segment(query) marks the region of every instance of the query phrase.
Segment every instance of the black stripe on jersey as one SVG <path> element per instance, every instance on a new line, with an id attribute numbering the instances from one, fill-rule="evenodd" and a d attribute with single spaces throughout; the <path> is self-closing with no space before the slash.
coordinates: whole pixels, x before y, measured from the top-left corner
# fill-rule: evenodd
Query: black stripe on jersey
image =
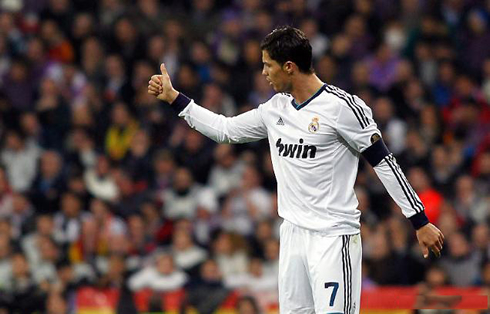
<path id="1" fill-rule="evenodd" d="M 352 303 L 351 298 L 352 300 L 352 268 L 350 254 L 350 235 L 346 235 L 347 242 L 346 253 L 347 257 L 348 273 L 349 274 L 348 279 L 348 298 L 347 309 L 347 313 L 351 312 Z"/>
<path id="2" fill-rule="evenodd" d="M 346 310 L 347 306 L 347 290 L 346 292 L 347 284 L 347 267 L 345 249 L 346 245 L 346 241 L 345 236 L 342 236 L 342 248 L 341 253 L 342 257 L 343 277 L 343 289 L 344 293 L 343 312 L 346 313 L 348 312 Z"/>
<path id="3" fill-rule="evenodd" d="M 417 196 L 415 191 L 414 191 L 412 187 L 406 178 L 407 177 L 404 177 L 399 165 L 397 163 L 394 156 L 392 154 L 387 157 L 392 161 L 392 162 L 395 166 L 396 171 L 397 170 L 404 181 L 418 208 L 422 211 L 425 209 L 423 204 Z"/>
<path id="4" fill-rule="evenodd" d="M 366 126 L 370 124 L 367 117 L 364 112 L 363 107 L 356 103 L 354 96 L 346 92 L 339 88 L 332 85 L 327 86 L 329 87 L 332 92 L 336 92 L 339 95 L 341 95 L 350 100 L 351 105 L 355 108 L 357 108 L 360 117 Z"/>
<path id="5" fill-rule="evenodd" d="M 420 212 L 419 208 L 415 206 L 415 204 L 413 200 L 413 196 L 406 190 L 405 182 L 399 175 L 395 168 L 392 164 L 390 159 L 388 157 L 390 156 L 388 156 L 383 159 L 387 162 L 387 163 L 391 169 L 395 176 L 404 193 L 410 204 L 412 208 L 413 209 L 414 209 L 416 213 Z"/>
<path id="6" fill-rule="evenodd" d="M 325 89 L 327 92 L 332 94 L 340 98 L 346 102 L 346 103 L 353 112 L 355 115 L 362 129 L 364 129 L 366 126 L 363 119 L 360 117 L 361 113 L 356 110 L 356 108 L 359 109 L 359 108 L 353 106 L 350 100 L 342 95 L 337 91 L 336 91 L 329 86 L 327 85 Z"/>
<path id="7" fill-rule="evenodd" d="M 369 122 L 367 117 L 361 105 L 357 104 L 353 95 L 347 94 L 347 97 L 350 98 L 353 104 L 358 107 L 361 113 L 361 118 L 363 118 L 364 123 L 365 121 L 366 126 L 369 125 Z"/>

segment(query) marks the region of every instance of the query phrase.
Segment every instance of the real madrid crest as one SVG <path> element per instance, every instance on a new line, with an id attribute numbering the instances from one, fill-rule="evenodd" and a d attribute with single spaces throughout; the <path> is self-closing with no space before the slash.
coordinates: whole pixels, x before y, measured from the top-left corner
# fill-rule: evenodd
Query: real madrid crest
<path id="1" fill-rule="evenodd" d="M 319 129 L 320 126 L 318 120 L 319 122 L 319 118 L 318 117 L 314 117 L 308 127 L 308 131 L 311 133 L 316 133 Z"/>

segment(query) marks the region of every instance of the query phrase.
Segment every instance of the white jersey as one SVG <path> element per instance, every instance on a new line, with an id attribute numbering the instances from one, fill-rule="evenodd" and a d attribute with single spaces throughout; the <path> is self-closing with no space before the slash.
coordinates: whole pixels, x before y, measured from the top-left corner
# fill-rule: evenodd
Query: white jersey
<path id="1" fill-rule="evenodd" d="M 184 118 L 190 126 L 219 143 L 243 143 L 268 138 L 273 166 L 277 180 L 279 216 L 300 227 L 322 232 L 328 235 L 343 235 L 360 233 L 360 212 L 357 208 L 358 203 L 354 190 L 360 154 L 371 145 L 373 135 L 382 135 L 372 117 L 372 111 L 361 99 L 333 86 L 324 84 L 322 88 L 301 105 L 296 104 L 292 96 L 285 93 L 279 93 L 257 108 L 235 117 L 228 118 L 213 113 L 190 101 L 179 116 Z M 407 217 L 423 211 L 423 206 L 401 171 L 395 161 L 389 162 L 390 155 L 383 159 L 374 169 L 387 189 Z M 421 206 L 415 207 L 411 204 L 418 201 Z"/>

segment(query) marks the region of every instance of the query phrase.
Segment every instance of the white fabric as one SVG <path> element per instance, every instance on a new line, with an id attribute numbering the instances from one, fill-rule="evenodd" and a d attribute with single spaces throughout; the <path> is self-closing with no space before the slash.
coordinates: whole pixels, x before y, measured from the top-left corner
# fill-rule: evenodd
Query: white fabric
<path id="1" fill-rule="evenodd" d="M 154 267 L 147 267 L 138 272 L 129 278 L 129 283 L 128 281 L 129 288 L 133 291 L 142 290 L 140 289 L 148 288 L 158 292 L 171 291 L 176 290 L 182 288 L 188 279 L 187 275 L 181 271 L 175 271 L 168 275 L 163 275 L 157 271 Z"/>
<path id="2" fill-rule="evenodd" d="M 358 314 L 360 306 L 361 280 L 361 262 L 362 248 L 360 234 L 341 236 L 329 236 L 324 233 L 300 228 L 285 220 L 281 226 L 281 235 L 279 265 L 279 301 L 281 314 L 298 313 L 339 313 Z"/>
<path id="3" fill-rule="evenodd" d="M 25 148 L 20 151 L 15 151 L 8 149 L 3 150 L 0 155 L 0 161 L 5 167 L 9 183 L 13 190 L 19 192 L 24 192 L 29 189 L 37 173 L 37 162 L 42 150 L 36 145 L 26 144 Z"/>
<path id="4" fill-rule="evenodd" d="M 374 168 L 377 175 L 390 195 L 401 209 L 403 214 L 407 217 L 409 217 L 414 214 L 414 207 L 419 212 L 425 209 L 424 208 L 423 204 L 418 196 L 412 188 L 392 154 L 390 154 L 376 166 Z M 393 174 L 397 174 L 398 178 Z"/>

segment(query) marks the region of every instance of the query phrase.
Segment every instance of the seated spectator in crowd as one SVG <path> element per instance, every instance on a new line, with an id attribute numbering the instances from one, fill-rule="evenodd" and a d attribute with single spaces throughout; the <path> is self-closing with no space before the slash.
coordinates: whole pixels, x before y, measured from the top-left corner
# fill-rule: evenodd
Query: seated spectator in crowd
<path id="1" fill-rule="evenodd" d="M 365 244 L 367 246 L 365 259 L 369 269 L 370 278 L 377 284 L 382 285 L 393 285 L 405 283 L 406 277 L 406 272 L 403 270 L 405 265 L 402 256 L 398 255 L 394 251 L 391 243 L 384 228 L 380 226 L 370 237 L 368 242 L 367 240 Z"/>
<path id="2" fill-rule="evenodd" d="M 174 263 L 172 256 L 166 253 L 159 252 L 155 254 L 153 263 L 149 266 L 145 267 L 141 270 L 133 275 L 129 279 L 129 286 L 131 290 L 136 291 L 143 289 L 150 289 L 154 291 L 161 292 L 173 291 L 182 288 L 188 280 L 188 276 L 183 272 L 177 269 Z"/>
<path id="3" fill-rule="evenodd" d="M 490 205 L 483 196 L 479 194 L 475 187 L 473 178 L 468 175 L 463 175 L 458 178 L 455 185 L 456 185 L 455 201 L 454 200 L 455 208 L 460 216 L 468 222 L 477 224 L 486 222 L 487 218 L 490 217 Z"/>
<path id="4" fill-rule="evenodd" d="M 18 238 L 22 234 L 26 234 L 34 230 L 35 226 L 35 211 L 31 203 L 28 198 L 24 195 L 20 193 L 14 193 L 13 196 L 12 208 L 12 212 L 10 215 L 10 222 L 12 229 L 13 237 Z"/>
<path id="5" fill-rule="evenodd" d="M 190 233 L 182 229 L 176 229 L 173 234 L 171 249 L 172 254 L 175 260 L 175 264 L 181 269 L 185 270 L 187 272 L 191 273 L 195 272 L 195 268 L 200 264 L 206 259 L 208 254 L 206 251 L 195 244 Z"/>
<path id="6" fill-rule="evenodd" d="M 230 293 L 230 291 L 224 287 L 222 280 L 222 276 L 217 264 L 214 260 L 208 259 L 201 265 L 200 270 L 199 277 L 189 281 L 185 286 L 187 294 L 181 307 L 184 311 L 189 305 L 193 307 L 200 313 L 206 314 L 207 313 L 214 313 L 220 306 Z"/>
<path id="7" fill-rule="evenodd" d="M 174 158 L 172 154 L 169 150 L 162 150 L 155 153 L 153 161 L 153 168 L 152 175 L 153 175 L 151 187 L 159 194 L 163 194 L 167 189 L 171 188 L 175 171 L 175 162 Z"/>
<path id="8" fill-rule="evenodd" d="M 17 313 L 31 313 L 44 308 L 44 300 L 46 293 L 42 288 L 36 284 L 31 274 L 29 265 L 25 257 L 20 253 L 14 253 L 11 258 L 11 271 L 9 280 L 7 280 L 8 286 L 5 287 L 1 293 L 2 297 L 0 308 L 6 309 L 10 312 Z"/>
<path id="9" fill-rule="evenodd" d="M 114 105 L 111 114 L 112 123 L 109 127 L 106 134 L 105 145 L 106 151 L 110 158 L 115 161 L 120 161 L 125 157 L 130 147 L 132 139 L 136 134 L 138 130 L 138 122 L 132 117 L 126 104 L 119 102 Z"/>
<path id="10" fill-rule="evenodd" d="M 449 281 L 447 273 L 439 266 L 435 265 L 437 266 L 433 266 L 428 269 L 425 278 L 425 283 L 430 290 L 446 286 L 448 285 Z"/>
<path id="11" fill-rule="evenodd" d="M 173 223 L 169 220 L 163 218 L 155 203 L 151 201 L 146 201 L 141 204 L 140 209 L 144 222 L 146 238 L 152 242 L 156 244 L 163 245 L 167 245 L 170 243 L 173 231 Z"/>
<path id="12" fill-rule="evenodd" d="M 239 188 L 230 193 L 223 206 L 222 215 L 222 222 L 223 226 L 226 230 L 235 231 L 243 235 L 248 236 L 252 234 L 255 223 L 263 219 L 272 217 L 272 205 L 271 196 L 260 184 L 261 177 L 256 168 L 252 166 L 247 166 L 244 170 Z"/>
<path id="13" fill-rule="evenodd" d="M 270 240 L 274 238 L 278 238 L 278 236 L 275 232 L 273 224 L 273 220 L 265 219 L 258 222 L 254 232 L 254 235 L 248 239 L 248 245 L 250 249 L 253 256 L 263 258 L 265 257 L 265 254 L 263 244 Z"/>
<path id="14" fill-rule="evenodd" d="M 200 245 L 207 246 L 211 239 L 212 235 L 216 230 L 220 228 L 220 219 L 218 209 L 219 203 L 214 190 L 205 186 L 201 188 L 197 197 L 197 212 L 194 221 L 193 225 L 194 233 L 196 240 Z"/>
<path id="15" fill-rule="evenodd" d="M 98 280 L 96 285 L 101 288 L 120 288 L 124 285 L 128 278 L 129 272 L 127 271 L 125 257 L 125 255 L 113 254 L 108 257 L 108 265 L 106 271 L 102 273 L 99 273 Z"/>
<path id="16" fill-rule="evenodd" d="M 397 155 L 405 149 L 405 137 L 407 129 L 407 126 L 405 122 L 395 116 L 395 112 L 392 101 L 387 97 L 381 97 L 376 99 L 373 105 L 373 114 L 379 129 L 383 134 L 384 139 L 391 152 L 395 155 Z"/>
<path id="17" fill-rule="evenodd" d="M 196 183 L 195 183 L 191 173 L 187 168 L 178 168 L 175 172 L 172 188 L 163 193 L 162 200 L 164 204 L 163 213 L 165 218 L 174 220 L 180 218 L 185 218 L 192 219 L 196 216 L 197 210 L 197 202 L 200 191 L 200 186 Z"/>
<path id="18" fill-rule="evenodd" d="M 40 250 L 41 246 L 41 242 L 45 238 L 49 238 L 56 242 L 60 240 L 62 235 L 57 233 L 54 227 L 53 216 L 46 214 L 41 215 L 37 216 L 36 221 L 36 229 L 32 232 L 23 237 L 20 243 L 23 250 L 28 261 L 30 265 L 38 265 L 41 261 L 41 255 Z"/>
<path id="19" fill-rule="evenodd" d="M 87 189 L 90 193 L 96 197 L 109 202 L 115 201 L 118 196 L 118 188 L 114 179 L 111 172 L 111 167 L 108 158 L 102 155 L 97 158 L 97 161 L 95 167 L 87 169 L 84 174 L 84 178 Z"/>
<path id="20" fill-rule="evenodd" d="M 197 131 L 190 129 L 185 129 L 184 134 L 183 143 L 175 148 L 174 155 L 178 164 L 182 167 L 189 169 L 196 182 L 203 184 L 207 182 L 207 178 L 212 165 L 212 149 L 214 146 L 209 144 L 209 140 Z"/>
<path id="21" fill-rule="evenodd" d="M 214 158 L 215 164 L 211 169 L 209 176 L 208 184 L 216 193 L 219 198 L 223 198 L 231 191 L 239 187 L 243 170 L 243 164 L 237 159 L 232 145 L 222 144 L 216 146 L 214 153 Z"/>
<path id="22" fill-rule="evenodd" d="M 471 241 L 475 250 L 481 257 L 482 261 L 490 260 L 490 228 L 487 224 L 483 223 L 475 226 L 472 231 L 471 237 Z"/>
<path id="23" fill-rule="evenodd" d="M 248 271 L 247 273 L 230 276 L 224 280 L 225 286 L 231 289 L 237 289 L 242 294 L 253 295 L 260 305 L 264 305 L 269 303 L 277 298 L 277 275 L 266 274 L 263 270 L 263 263 L 261 259 L 255 258 L 250 260 Z"/>
<path id="24" fill-rule="evenodd" d="M 464 234 L 457 232 L 447 238 L 449 253 L 447 256 L 443 256 L 440 263 L 441 268 L 445 271 L 448 276 L 450 285 L 453 285 L 463 287 L 470 286 L 476 283 L 481 263 L 481 257 L 477 252 L 473 251 Z"/>
<path id="25" fill-rule="evenodd" d="M 143 259 L 157 248 L 156 244 L 152 238 L 148 238 L 145 229 L 144 221 L 141 215 L 135 214 L 130 216 L 127 220 L 128 230 L 128 255 L 127 259 L 128 263 L 131 263 L 131 266 L 135 268 L 139 268 L 142 264 Z"/>
<path id="26" fill-rule="evenodd" d="M 134 135 L 131 141 L 131 144 L 127 153 L 123 161 L 124 166 L 126 169 L 130 169 L 130 174 L 132 178 L 136 184 L 141 185 L 140 189 L 146 189 L 149 183 L 150 178 L 151 174 L 151 157 L 150 144 L 151 144 L 148 132 L 144 130 L 140 129 Z"/>
<path id="27" fill-rule="evenodd" d="M 88 219 L 90 215 L 86 212 L 83 211 L 81 200 L 75 194 L 67 192 L 61 196 L 60 207 L 61 211 L 55 214 L 54 220 L 56 233 L 58 234 L 60 243 L 69 245 L 80 239 L 83 222 Z"/>
<path id="28" fill-rule="evenodd" d="M 249 296 L 246 296 L 239 298 L 237 302 L 235 307 L 238 314 L 260 314 L 261 312 L 257 303 L 253 297 Z"/>
<path id="29" fill-rule="evenodd" d="M 114 176 L 115 180 L 119 193 L 117 200 L 114 206 L 114 210 L 117 215 L 122 217 L 127 218 L 132 215 L 138 213 L 138 209 L 141 203 L 147 198 L 147 194 L 141 186 L 138 186 L 129 173 L 120 168 L 119 168 L 114 171 Z"/>
<path id="30" fill-rule="evenodd" d="M 82 128 L 77 128 L 72 131 L 70 135 L 69 148 L 69 152 L 67 157 L 67 161 L 70 167 L 75 168 L 79 171 L 83 172 L 84 170 L 93 168 L 96 164 L 97 160 L 97 156 L 95 144 L 93 138 L 89 135 L 88 131 Z"/>
<path id="31" fill-rule="evenodd" d="M 29 145 L 23 136 L 19 131 L 9 130 L 5 136 L 5 139 L 2 151 L 0 153 L 0 162 L 5 168 L 9 183 L 13 190 L 19 192 L 24 192 L 28 191 L 37 174 L 37 162 L 41 152 L 39 147 L 35 144 Z"/>
<path id="32" fill-rule="evenodd" d="M 74 298 L 78 289 L 86 285 L 90 285 L 94 282 L 95 278 L 95 273 L 92 267 L 85 263 L 80 263 L 72 264 L 69 260 L 61 258 L 63 259 L 58 260 L 56 264 L 56 279 L 51 285 L 51 290 L 62 293 L 67 299 Z M 69 304 L 73 307 L 75 305 Z"/>
<path id="33" fill-rule="evenodd" d="M 264 273 L 274 276 L 278 274 L 279 266 L 279 241 L 276 239 L 269 239 L 268 241 L 264 243 L 265 260 L 263 266 Z"/>
<path id="34" fill-rule="evenodd" d="M 219 233 L 213 243 L 213 255 L 219 267 L 220 271 L 225 279 L 234 276 L 246 273 L 248 268 L 249 260 L 245 250 L 243 248 L 245 240 L 242 236 L 223 231 Z"/>
<path id="35" fill-rule="evenodd" d="M 66 188 L 66 183 L 62 173 L 63 163 L 62 157 L 56 151 L 45 151 L 41 157 L 40 169 L 39 174 L 34 181 L 30 192 L 31 198 L 38 211 L 52 213 L 56 211 L 61 194 Z"/>
<path id="36" fill-rule="evenodd" d="M 100 199 L 94 198 L 90 204 L 90 209 L 91 215 L 87 217 L 83 224 L 83 228 L 88 232 L 83 232 L 83 245 L 85 249 L 85 253 L 90 253 L 97 255 L 107 255 L 109 250 L 109 241 L 112 235 L 126 234 L 127 230 L 125 222 L 119 217 L 113 214 L 111 206 L 107 203 Z"/>

